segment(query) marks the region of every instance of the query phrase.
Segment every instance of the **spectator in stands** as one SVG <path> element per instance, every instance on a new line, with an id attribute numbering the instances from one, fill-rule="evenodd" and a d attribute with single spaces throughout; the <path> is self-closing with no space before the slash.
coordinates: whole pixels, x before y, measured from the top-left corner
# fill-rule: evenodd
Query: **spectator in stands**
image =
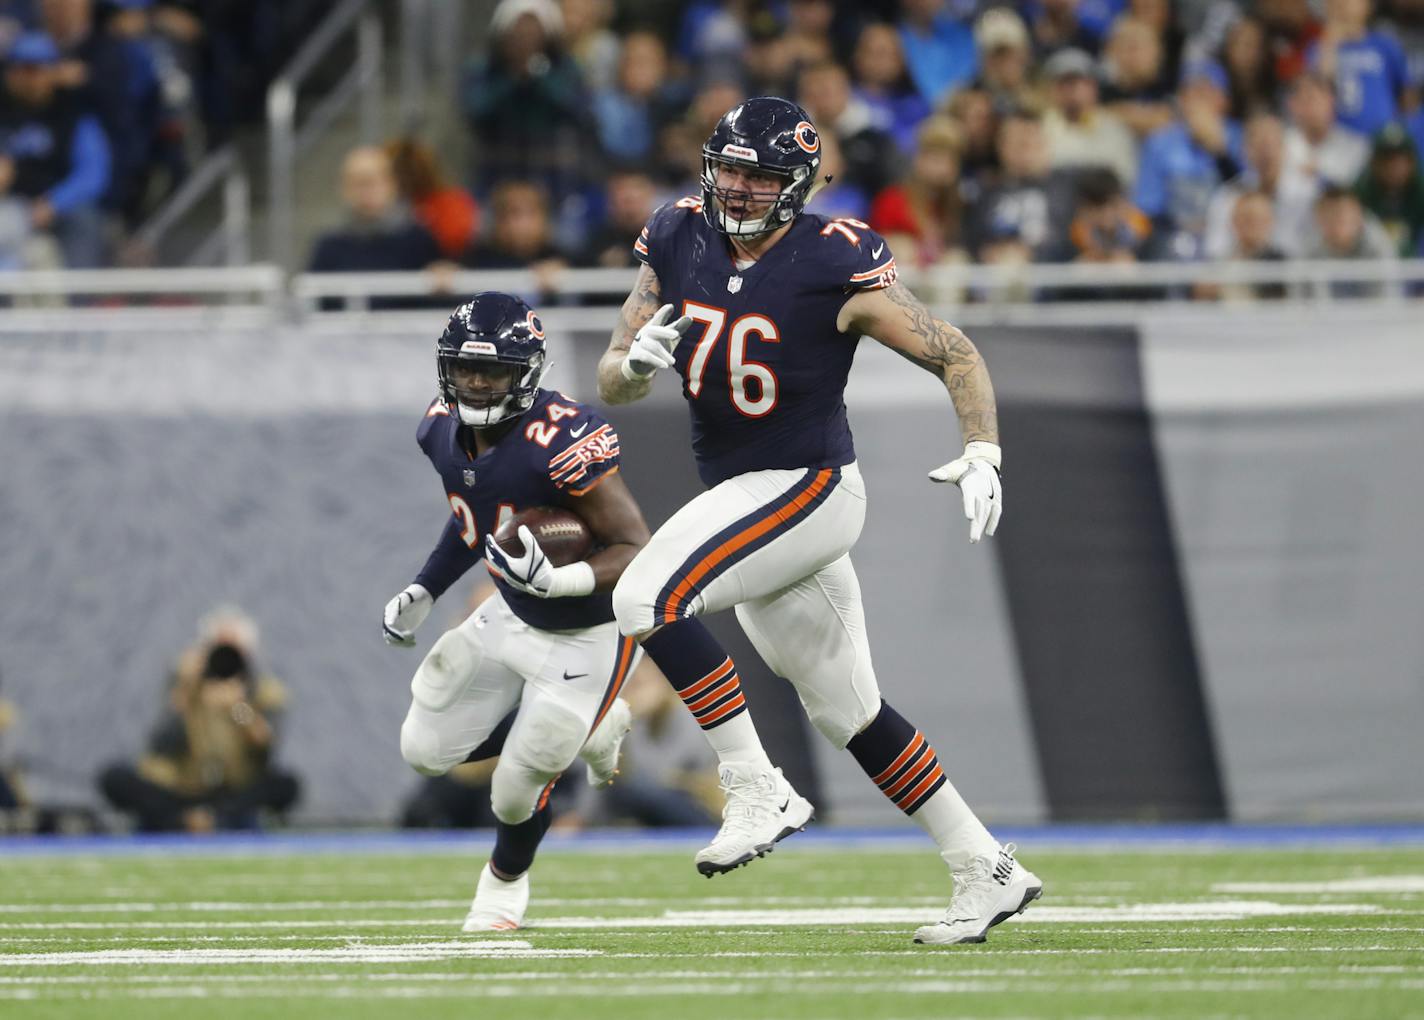
<path id="1" fill-rule="evenodd" d="M 1321 34 L 1323 27 L 1312 8 L 1309 0 L 1256 0 L 1255 13 L 1262 20 L 1267 32 L 1267 50 L 1272 56 L 1272 69 L 1275 80 L 1282 85 L 1290 84 L 1307 69 L 1309 50 Z"/>
<path id="2" fill-rule="evenodd" d="M 1081 171 L 1076 181 L 1073 217 L 1067 232 L 1059 242 L 1039 252 L 1040 261 L 1125 265 L 1136 264 L 1144 254 L 1151 235 L 1151 221 L 1127 199 L 1122 185 L 1111 168 L 1097 167 Z M 1046 289 L 1039 294 L 1040 299 L 1063 301 L 1151 300 L 1161 298 L 1161 288 L 1116 284 L 1067 285 Z"/>
<path id="3" fill-rule="evenodd" d="M 1399 254 L 1405 258 L 1414 255 L 1424 237 L 1424 176 L 1420 172 L 1420 159 L 1407 132 L 1401 124 L 1391 122 L 1375 137 L 1370 165 L 1355 186 L 1355 193 L 1366 210 L 1375 216 L 1395 243 Z"/>
<path id="4" fill-rule="evenodd" d="M 1320 187 L 1319 180 L 1287 167 L 1285 159 L 1284 132 L 1280 119 L 1272 113 L 1263 111 L 1254 115 L 1245 126 L 1243 146 L 1245 166 L 1240 174 L 1220 186 L 1213 192 L 1207 212 L 1205 252 L 1210 259 L 1226 258 L 1232 246 L 1232 226 L 1234 211 L 1241 196 L 1248 193 L 1264 194 L 1272 201 L 1273 247 L 1289 256 L 1300 256 L 1310 239 L 1314 204 Z"/>
<path id="5" fill-rule="evenodd" d="M 451 183 L 444 172 L 433 147 L 411 136 L 388 142 L 385 151 L 391 165 L 399 194 L 417 220 L 434 239 L 443 257 L 457 260 L 471 247 L 479 229 L 479 206 L 466 190 Z"/>
<path id="6" fill-rule="evenodd" d="M 997 145 L 999 118 L 989 94 L 981 89 L 966 87 L 956 92 L 944 106 L 945 115 L 955 122 L 963 139 L 960 158 L 962 185 L 961 191 L 966 201 L 972 201 L 999 173 Z"/>
<path id="7" fill-rule="evenodd" d="M 1338 120 L 1344 125 L 1370 138 L 1388 123 L 1401 117 L 1400 99 L 1408 86 L 1405 54 L 1394 37 L 1370 28 L 1371 0 L 1325 0 L 1326 21 L 1322 35 L 1309 52 L 1310 64 L 1335 83 Z"/>
<path id="8" fill-rule="evenodd" d="M 163 171 L 167 194 L 186 176 L 188 170 L 182 105 L 192 93 L 191 85 L 162 38 L 157 35 L 150 15 L 154 0 L 109 0 L 115 8 L 104 24 L 103 34 L 118 44 L 124 75 L 120 91 L 127 123 L 106 126 L 114 157 L 114 178 L 105 205 L 121 214 L 128 227 L 136 226 L 151 204 L 148 199 L 154 171 Z M 95 92 L 111 83 L 95 82 Z"/>
<path id="9" fill-rule="evenodd" d="M 1314 259 L 1349 260 L 1387 260 L 1395 257 L 1396 246 L 1382 226 L 1364 211 L 1356 195 L 1347 189 L 1332 185 L 1325 188 L 1315 204 L 1317 237 L 1305 256 Z M 1384 284 L 1358 281 L 1333 280 L 1328 284 L 1331 296 L 1360 298 L 1381 296 L 1384 292 Z"/>
<path id="10" fill-rule="evenodd" d="M 807 210 L 833 218 L 848 218 L 865 221 L 870 215 L 870 205 L 871 195 L 849 178 L 845 171 L 844 160 L 839 142 L 835 133 L 822 133 L 821 138 L 821 160 L 820 173 L 825 180 L 813 193 L 807 204 Z"/>
<path id="11" fill-rule="evenodd" d="M 1369 157 L 1369 143 L 1364 137 L 1338 123 L 1336 118 L 1334 93 L 1331 83 L 1317 72 L 1307 71 L 1297 77 L 1291 88 L 1286 106 L 1290 122 L 1284 138 L 1286 171 L 1316 178 L 1323 182 L 1348 185 L 1355 181 Z"/>
<path id="12" fill-rule="evenodd" d="M 32 223 L 30 202 L 11 193 L 16 177 L 16 163 L 10 156 L 0 155 L 0 270 L 41 269 L 62 269 L 62 258 L 54 239 L 48 235 L 36 231 Z"/>
<path id="13" fill-rule="evenodd" d="M 1243 122 L 1255 111 L 1273 109 L 1277 89 L 1272 66 L 1266 47 L 1265 29 L 1260 21 L 1251 17 L 1241 17 L 1228 29 L 1221 52 L 1221 62 L 1228 75 L 1231 103 L 1229 112 L 1232 118 Z"/>
<path id="14" fill-rule="evenodd" d="M 13 728 L 17 718 L 17 713 L 12 703 L 0 696 L 0 813 L 15 811 L 25 804 L 25 800 L 18 767 L 5 747 L 6 734 Z M 0 831 L 5 827 L 0 824 Z"/>
<path id="15" fill-rule="evenodd" d="M 579 264 L 592 267 L 618 268 L 636 266 L 633 247 L 645 225 L 657 206 L 657 191 L 651 176 L 639 165 L 625 165 L 611 170 L 605 185 L 606 216 L 603 224 L 595 233 L 578 260 Z"/>
<path id="16" fill-rule="evenodd" d="M 603 150 L 613 161 L 622 162 L 645 159 L 653 150 L 658 130 L 686 103 L 686 97 L 668 81 L 667 55 L 661 39 L 653 32 L 635 31 L 624 37 L 615 84 L 594 94 L 592 104 Z"/>
<path id="17" fill-rule="evenodd" d="M 880 126 L 891 134 L 903 155 L 914 152 L 916 132 L 929 113 L 929 105 L 916 89 L 908 74 L 901 49 L 901 37 L 890 24 L 882 22 L 872 22 L 865 25 L 857 39 L 852 59 L 856 97 L 867 104 L 874 112 Z"/>
<path id="18" fill-rule="evenodd" d="M 798 98 L 823 136 L 834 133 L 840 145 L 845 163 L 845 179 L 867 194 L 875 194 L 894 177 L 895 144 L 889 134 L 878 127 L 871 107 L 852 93 L 848 73 L 837 63 L 823 62 L 808 67 L 801 72 L 798 84 Z"/>
<path id="19" fill-rule="evenodd" d="M 529 268 L 536 278 L 539 301 L 546 304 L 554 300 L 559 274 L 568 262 L 553 240 L 553 227 L 548 197 L 538 185 L 531 182 L 507 181 L 496 188 L 490 199 L 493 223 L 489 237 L 464 260 L 468 267 L 482 269 L 504 269 Z"/>
<path id="20" fill-rule="evenodd" d="M 926 119 L 919 131 L 916 150 L 906 179 L 884 189 L 875 197 L 870 216 L 870 225 L 885 237 L 903 264 L 924 267 L 944 261 L 967 261 L 963 237 L 966 212 L 960 188 L 960 158 L 964 143 L 962 133 L 954 121 L 943 115 Z"/>
<path id="21" fill-rule="evenodd" d="M 1161 42 L 1155 30 L 1143 20 L 1125 16 L 1117 19 L 1113 24 L 1105 52 L 1103 85 L 1101 91 L 1101 101 L 1132 130 L 1140 140 L 1169 125 L 1175 117 L 1171 103 L 1172 87 L 1164 72 Z"/>
<path id="22" fill-rule="evenodd" d="M 749 14 L 745 0 L 697 0 L 684 8 L 682 21 L 675 50 L 678 56 L 690 62 L 703 72 L 722 74 L 740 63 L 740 57 L 746 43 Z"/>
<path id="23" fill-rule="evenodd" d="M 798 68 L 792 45 L 783 28 L 773 12 L 763 9 L 754 12 L 747 25 L 747 39 L 742 61 L 748 95 L 792 96 L 794 92 Z"/>
<path id="24" fill-rule="evenodd" d="M 341 193 L 345 209 L 345 221 L 342 226 L 321 235 L 315 244 L 309 267 L 311 272 L 409 271 L 425 268 L 441 259 L 441 250 L 432 234 L 412 217 L 410 210 L 401 200 L 391 159 L 383 149 L 372 146 L 357 148 L 348 153 L 342 166 Z"/>
<path id="25" fill-rule="evenodd" d="M 1277 262 L 1285 261 L 1286 256 L 1275 244 L 1273 239 L 1276 233 L 1274 203 L 1271 196 L 1259 191 L 1247 191 L 1236 196 L 1231 212 L 1231 244 L 1222 256 L 1231 260 Z M 1287 297 L 1288 289 L 1284 283 L 1227 283 L 1215 288 L 1212 295 L 1221 300 L 1272 300 Z"/>
<path id="26" fill-rule="evenodd" d="M 1030 80 L 1032 57 L 1028 33 L 1021 18 L 1011 9 L 1004 7 L 992 7 L 979 18 L 974 31 L 980 69 L 975 85 L 989 93 L 997 111 L 1002 113 L 1015 108 L 1037 106 L 1037 98 Z"/>
<path id="27" fill-rule="evenodd" d="M 1127 11 L 1137 20 L 1147 24 L 1158 40 L 1162 61 L 1161 72 L 1166 82 L 1173 82 L 1178 79 L 1185 48 L 1185 35 L 1174 14 L 1173 0 L 1128 0 Z"/>
<path id="28" fill-rule="evenodd" d="M 6 52 L 14 41 L 34 20 L 32 0 L 0 0 L 0 53 Z"/>
<path id="29" fill-rule="evenodd" d="M 1094 61 L 1086 52 L 1076 49 L 1061 49 L 1045 62 L 1043 73 L 1049 84 L 1050 107 L 1044 118 L 1044 130 L 1050 154 L 1050 165 L 1056 169 L 1102 166 L 1112 169 L 1120 182 L 1130 187 L 1136 178 L 1137 148 L 1133 134 L 1122 121 L 1099 104 L 1099 92 Z"/>
<path id="30" fill-rule="evenodd" d="M 933 107 L 957 87 L 971 81 L 978 71 L 978 56 L 974 34 L 965 22 L 950 13 L 946 0 L 902 0 L 899 28 L 905 60 L 910 75 L 921 95 Z"/>
<path id="31" fill-rule="evenodd" d="M 486 59 L 466 72 L 462 88 L 462 109 L 477 140 L 475 169 L 476 193 L 482 196 L 506 179 L 539 181 L 557 204 L 584 189 L 597 165 L 588 152 L 595 135 L 586 90 L 577 66 L 561 44 L 562 20 L 553 0 L 501 0 L 491 19 L 491 47 Z"/>
<path id="32" fill-rule="evenodd" d="M 1030 14 L 1030 26 L 1034 50 L 1040 59 L 1046 58 L 1064 49 L 1075 49 L 1096 55 L 1100 44 L 1099 34 L 1083 24 L 1079 18 L 1079 0 L 1041 0 L 1036 6 L 1036 13 Z"/>
<path id="33" fill-rule="evenodd" d="M 1069 173 L 1052 174 L 1040 116 L 1022 108 L 1007 115 L 1000 124 L 998 138 L 1000 177 L 975 203 L 967 225 L 966 242 L 979 261 L 1029 262 L 1061 240 L 1073 207 L 1073 185 Z"/>
<path id="34" fill-rule="evenodd" d="M 796 64 L 803 67 L 834 60 L 836 52 L 832 37 L 832 27 L 835 17 L 835 6 L 828 0 L 787 0 L 787 40 Z"/>
<path id="35" fill-rule="evenodd" d="M 1415 110 L 1406 122 L 1406 128 L 1414 143 L 1419 158 L 1424 162 L 1424 104 L 1419 109 Z"/>
<path id="36" fill-rule="evenodd" d="M 700 194 L 700 178 L 702 170 L 701 148 L 717 123 L 724 114 L 747 97 L 740 84 L 728 79 L 713 79 L 702 86 L 695 94 L 686 115 L 666 125 L 660 133 L 656 160 L 661 181 L 679 196 Z"/>
<path id="37" fill-rule="evenodd" d="M 560 4 L 565 42 L 568 53 L 576 63 L 586 87 L 593 92 L 612 87 L 616 78 L 621 48 L 618 36 L 609 28 L 614 12 L 613 0 L 561 0 Z"/>
<path id="38" fill-rule="evenodd" d="M 1135 205 L 1153 219 L 1156 255 L 1163 258 L 1189 260 L 1201 257 L 1209 198 L 1217 186 L 1239 174 L 1242 162 L 1241 128 L 1225 116 L 1228 104 L 1226 75 L 1219 65 L 1207 61 L 1185 66 L 1178 94 L 1179 119 L 1149 137 L 1142 152 L 1134 198 Z"/>
<path id="39" fill-rule="evenodd" d="M 263 813 L 284 814 L 296 802 L 300 788 L 296 776 L 275 766 L 273 759 L 279 721 L 288 696 L 279 680 L 262 672 L 256 661 L 256 627 L 243 614 L 226 611 L 206 621 L 201 638 L 181 655 L 173 675 L 161 720 L 150 738 L 148 748 L 135 764 L 116 764 L 105 769 L 99 778 L 101 790 L 115 808 L 133 815 L 139 829 L 146 832 L 179 831 L 203 833 L 221 829 L 253 829 L 261 826 Z"/>
<path id="40" fill-rule="evenodd" d="M 1416 94 L 1424 83 L 1424 0 L 1382 0 L 1381 13 L 1386 20 L 1381 24 L 1380 28 L 1397 38 L 1405 54 L 1407 79 Z"/>
<path id="41" fill-rule="evenodd" d="M 0 99 L 0 150 L 15 162 L 15 178 L 11 193 L 28 201 L 30 222 L 35 231 L 51 232 L 59 243 L 69 268 L 93 268 L 103 264 L 103 222 L 98 204 L 110 183 L 110 149 L 98 119 L 84 107 L 78 90 L 59 85 L 56 66 L 60 55 L 52 39 L 41 33 L 26 33 L 11 48 L 4 71 L 4 89 Z"/>

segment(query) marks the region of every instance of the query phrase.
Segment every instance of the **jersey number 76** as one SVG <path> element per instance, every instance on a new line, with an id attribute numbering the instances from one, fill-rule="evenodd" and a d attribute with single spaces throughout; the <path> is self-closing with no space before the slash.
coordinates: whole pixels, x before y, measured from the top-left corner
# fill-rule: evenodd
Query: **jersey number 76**
<path id="1" fill-rule="evenodd" d="M 759 418 L 771 412 L 777 403 L 777 378 L 770 366 L 747 359 L 746 352 L 747 341 L 754 336 L 766 343 L 780 343 L 779 331 L 771 319 L 761 314 L 749 313 L 738 317 L 727 330 L 726 369 L 730 398 L 735 410 L 748 417 Z M 684 299 L 682 313 L 702 325 L 703 331 L 691 354 L 686 371 L 686 387 L 690 397 L 700 398 L 706 374 L 711 366 L 712 355 L 726 327 L 728 310 Z"/>

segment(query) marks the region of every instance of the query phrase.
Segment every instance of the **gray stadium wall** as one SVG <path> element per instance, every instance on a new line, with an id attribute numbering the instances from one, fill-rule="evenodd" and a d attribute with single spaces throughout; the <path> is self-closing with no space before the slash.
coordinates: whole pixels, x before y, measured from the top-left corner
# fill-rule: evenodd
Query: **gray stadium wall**
<path id="1" fill-rule="evenodd" d="M 933 380 L 868 342 L 860 354 L 848 399 L 871 507 L 856 554 L 882 692 L 933 739 L 949 774 L 988 820 L 1192 817 L 1287 820 L 1423 818 L 1424 714 L 1424 545 L 1415 540 L 1424 492 L 1424 350 L 1407 310 L 1291 309 L 1156 316 L 1136 328 L 974 329 L 1001 394 L 1007 512 L 998 538 L 970 547 L 956 494 L 924 479 L 959 446 L 946 396 Z M 374 321 L 351 334 L 311 331 L 0 336 L 0 675 L 24 718 L 7 751 L 21 757 L 37 800 L 94 804 L 93 775 L 105 762 L 137 752 L 159 709 L 167 669 L 203 614 L 221 602 L 242 605 L 261 623 L 265 661 L 293 691 L 280 757 L 306 778 L 303 821 L 389 821 L 417 779 L 399 759 L 397 735 L 416 658 L 461 608 L 457 590 L 438 606 L 416 652 L 386 648 L 376 626 L 381 607 L 416 571 L 444 521 L 439 485 L 413 442 L 416 423 L 433 393 L 429 329 L 397 332 Z M 839 822 L 894 825 L 896 816 L 843 753 L 832 751 L 805 725 L 787 685 L 768 675 L 727 618 L 714 623 L 740 660 L 760 729 L 789 772 Z M 626 477 L 655 523 L 695 490 L 684 406 L 667 380 L 648 402 L 608 412 L 622 433 Z M 588 399 L 601 337 L 554 336 L 554 386 Z"/>

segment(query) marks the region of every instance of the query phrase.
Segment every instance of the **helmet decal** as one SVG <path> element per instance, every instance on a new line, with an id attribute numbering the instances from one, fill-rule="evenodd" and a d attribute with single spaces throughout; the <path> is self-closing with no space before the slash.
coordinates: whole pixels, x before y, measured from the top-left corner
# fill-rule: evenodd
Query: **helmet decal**
<path id="1" fill-rule="evenodd" d="M 541 320 L 532 309 L 528 313 L 526 321 L 532 334 L 540 340 L 544 339 L 545 335 Z"/>
<path id="2" fill-rule="evenodd" d="M 819 136 L 813 125 L 808 121 L 800 121 L 794 129 L 794 136 L 797 144 L 807 153 L 817 153 L 820 148 Z"/>
<path id="3" fill-rule="evenodd" d="M 724 155 L 736 158 L 757 162 L 758 157 L 755 149 L 730 143 L 722 146 L 721 153 Z"/>

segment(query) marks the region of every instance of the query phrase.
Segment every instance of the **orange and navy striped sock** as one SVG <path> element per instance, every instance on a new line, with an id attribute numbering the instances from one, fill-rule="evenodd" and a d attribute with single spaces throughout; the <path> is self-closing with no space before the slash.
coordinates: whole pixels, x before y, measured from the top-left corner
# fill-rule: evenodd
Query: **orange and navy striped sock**
<path id="1" fill-rule="evenodd" d="M 699 619 L 689 618 L 665 626 L 643 642 L 643 649 L 666 677 L 703 730 L 705 737 L 721 763 L 751 764 L 770 769 L 771 765 L 762 746 L 744 697 L 734 663 L 717 640 Z"/>
<path id="2" fill-rule="evenodd" d="M 872 723 L 848 742 L 847 749 L 886 796 L 907 815 L 912 815 L 947 783 L 934 750 L 923 734 L 882 700 L 880 711 Z"/>

